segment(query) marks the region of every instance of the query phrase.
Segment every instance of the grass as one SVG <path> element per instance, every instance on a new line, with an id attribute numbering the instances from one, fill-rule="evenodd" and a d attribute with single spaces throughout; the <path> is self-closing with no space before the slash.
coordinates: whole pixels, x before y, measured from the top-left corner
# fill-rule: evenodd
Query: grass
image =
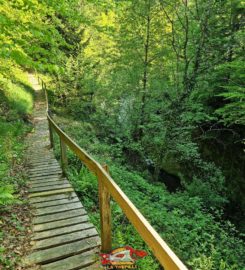
<path id="1" fill-rule="evenodd" d="M 19 67 L 9 63 L 8 68 L 4 68 L 0 69 L 0 115 L 8 121 L 17 120 L 24 118 L 32 112 L 33 104 L 33 90 L 31 86 L 28 81 L 28 74 Z"/>
<path id="2" fill-rule="evenodd" d="M 25 137 L 31 130 L 32 126 L 29 120 L 33 105 L 33 91 L 28 82 L 27 73 L 22 70 L 13 64 L 9 63 L 1 67 L 0 72 L 0 268 L 13 270 L 18 269 L 24 269 L 21 265 L 21 259 L 29 247 L 30 223 L 30 211 L 27 199 L 27 179 L 24 165 Z"/>

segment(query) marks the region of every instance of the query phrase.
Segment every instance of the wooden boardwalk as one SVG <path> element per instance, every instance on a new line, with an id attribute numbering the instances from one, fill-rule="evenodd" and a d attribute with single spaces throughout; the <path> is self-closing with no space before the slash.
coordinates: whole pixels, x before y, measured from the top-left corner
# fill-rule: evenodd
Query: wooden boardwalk
<path id="1" fill-rule="evenodd" d="M 86 212 L 68 180 L 63 176 L 61 168 L 53 153 L 49 146 L 48 129 L 48 123 L 46 117 L 46 107 L 43 93 L 42 93 L 35 77 L 29 76 L 37 95 L 34 112 L 34 120 L 35 130 L 28 138 L 29 147 L 27 152 L 28 160 L 30 185 L 29 196 L 33 211 L 33 235 L 32 239 L 33 247 L 32 253 L 24 259 L 24 262 L 31 270 L 34 265 L 41 269 L 48 270 L 99 269 L 98 255 L 100 244 L 100 239 L 94 226 L 90 223 Z"/>

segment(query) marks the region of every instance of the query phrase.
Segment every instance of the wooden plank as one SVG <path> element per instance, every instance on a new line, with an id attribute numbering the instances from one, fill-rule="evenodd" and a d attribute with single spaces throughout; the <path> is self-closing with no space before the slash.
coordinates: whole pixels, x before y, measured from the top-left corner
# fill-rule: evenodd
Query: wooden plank
<path id="1" fill-rule="evenodd" d="M 55 147 L 54 138 L 52 127 L 48 121 L 48 125 L 49 135 L 50 147 L 53 148 Z M 49 104 L 48 106 L 48 100 L 47 93 L 45 90 L 45 94 L 47 103 L 47 110 L 48 112 L 48 108 Z"/>
<path id="2" fill-rule="evenodd" d="M 63 220 L 68 219 L 72 217 L 76 217 L 84 215 L 88 214 L 87 213 L 84 208 L 81 207 L 81 208 L 73 210 L 68 211 L 63 213 L 64 214 L 59 213 L 42 216 L 37 216 L 33 218 L 33 224 L 39 224 L 46 223 L 54 221 Z"/>
<path id="3" fill-rule="evenodd" d="M 100 261 L 99 261 L 95 263 L 84 268 L 85 267 L 82 268 L 77 269 L 79 270 L 93 270 L 104 269 L 102 270 L 106 269 L 102 266 Z"/>
<path id="4" fill-rule="evenodd" d="M 59 181 L 65 181 L 68 179 L 60 177 L 57 177 L 53 178 L 49 179 L 51 178 L 45 178 L 41 180 L 40 179 L 36 180 L 29 181 L 29 182 L 31 185 L 34 184 L 45 183 Z"/>
<path id="5" fill-rule="evenodd" d="M 29 149 L 32 149 L 28 151 L 28 154 L 30 154 L 30 159 L 37 158 L 44 158 L 44 157 L 39 155 L 39 153 L 43 153 L 49 156 L 55 155 L 54 154 L 52 150 L 51 152 L 48 148 L 48 146 L 46 142 L 47 141 L 37 141 L 37 138 L 33 138 L 33 140 L 31 148 Z M 36 147 L 33 147 L 34 146 Z"/>
<path id="6" fill-rule="evenodd" d="M 30 188 L 35 188 L 48 186 L 59 185 L 65 184 L 69 184 L 69 182 L 65 179 L 56 179 L 58 180 L 48 181 L 47 182 L 45 181 L 46 182 L 41 181 L 32 183 L 31 181 Z"/>
<path id="7" fill-rule="evenodd" d="M 31 169 L 28 170 L 29 174 L 30 175 L 43 173 L 45 171 L 54 172 L 58 171 L 58 173 L 61 169 L 60 166 L 56 165 L 54 166 L 56 167 L 51 167 L 39 168 L 41 169 L 37 168 L 35 170 L 31 171 L 29 170 Z"/>
<path id="8" fill-rule="evenodd" d="M 49 151 L 50 152 L 42 153 L 44 154 L 39 153 L 37 156 L 33 155 L 33 157 L 30 153 L 31 158 L 29 160 L 32 162 L 51 161 L 54 159 L 55 159 L 55 158 L 54 154 Z"/>
<path id="9" fill-rule="evenodd" d="M 99 256 L 95 253 L 98 252 L 98 249 L 94 249 L 90 251 L 89 251 L 76 255 L 72 256 L 62 260 L 48 264 L 42 266 L 42 270 L 74 270 L 80 268 L 80 267 L 83 268 L 90 265 L 94 264 L 98 259 Z"/>
<path id="10" fill-rule="evenodd" d="M 60 260 L 60 259 L 64 258 L 81 253 L 88 250 L 92 248 L 98 247 L 100 245 L 100 241 L 99 237 L 95 236 L 84 240 L 82 240 L 56 247 L 50 248 L 46 250 L 40 250 L 35 252 L 28 256 L 25 260 L 25 265 L 30 265 L 40 263 L 42 264 Z"/>
<path id="11" fill-rule="evenodd" d="M 36 168 L 38 167 L 34 168 L 37 170 L 33 170 L 32 168 L 32 172 L 30 168 L 29 173 L 29 175 L 40 175 L 41 173 L 41 176 L 44 172 L 46 174 L 48 172 L 52 172 L 61 171 L 61 167 L 57 165 L 54 167 L 50 166 L 45 169 L 41 168 L 41 169 Z"/>
<path id="12" fill-rule="evenodd" d="M 31 168 L 37 168 L 46 167 L 50 165 L 50 166 L 55 165 L 59 165 L 58 161 L 55 159 L 51 159 L 50 161 L 46 161 L 33 163 L 31 162 L 30 164 L 30 161 L 27 165 Z"/>
<path id="13" fill-rule="evenodd" d="M 97 236 L 98 234 L 95 228 L 91 228 L 86 230 L 75 232 L 63 235 L 57 236 L 42 240 L 36 241 L 33 247 L 35 249 L 45 249 L 57 246 L 63 244 L 69 243 L 80 240 L 88 238 L 93 236 Z"/>
<path id="14" fill-rule="evenodd" d="M 56 171 L 48 171 L 44 172 L 34 173 L 33 174 L 29 173 L 29 177 L 30 179 L 43 177 L 47 177 L 55 175 L 61 175 L 62 173 L 62 172 L 60 169 Z"/>
<path id="15" fill-rule="evenodd" d="M 29 151 L 29 159 L 43 159 L 47 156 L 54 156 L 54 152 L 49 150 L 49 146 L 47 145 L 46 141 L 39 142 L 35 141 L 36 140 L 38 139 L 34 138 L 34 141 L 33 140 L 31 147 L 37 152 L 33 152 L 33 150 Z M 39 155 L 41 153 L 44 155 Z M 38 135 L 41 136 L 43 135 Z"/>
<path id="16" fill-rule="evenodd" d="M 55 175 L 51 177 L 47 176 L 41 177 L 42 178 L 29 179 L 30 181 L 28 182 L 33 183 L 47 182 L 50 181 L 61 180 L 65 179 L 61 176 L 63 175 L 59 175 L 55 176 Z"/>
<path id="17" fill-rule="evenodd" d="M 70 188 L 71 186 L 72 185 L 68 183 L 66 184 L 62 184 L 50 186 L 41 186 L 43 187 L 30 188 L 29 191 L 30 193 L 41 192 L 46 191 L 57 190 L 66 188 Z"/>
<path id="18" fill-rule="evenodd" d="M 67 149 L 66 145 L 62 140 L 60 137 L 60 142 L 61 158 L 61 163 L 63 172 L 65 173 L 65 171 L 68 165 L 67 153 Z"/>
<path id="19" fill-rule="evenodd" d="M 55 221 L 47 223 L 35 225 L 33 227 L 33 231 L 35 232 L 39 232 L 48 230 L 58 228 L 66 227 L 67 225 L 71 225 L 80 224 L 88 221 L 89 219 L 87 215 L 85 215 L 83 216 L 73 217 L 68 219 Z"/>
<path id="20" fill-rule="evenodd" d="M 56 159 L 54 161 L 49 164 L 47 163 L 40 163 L 36 165 L 29 168 L 28 170 L 31 171 L 36 171 L 45 169 L 54 168 L 60 168 L 60 165 Z"/>
<path id="21" fill-rule="evenodd" d="M 53 154 L 51 157 L 51 155 L 49 156 L 44 157 L 46 158 L 35 158 L 28 160 L 29 162 L 29 164 L 33 165 L 42 164 L 46 164 L 50 163 L 55 162 L 55 158 Z"/>
<path id="22" fill-rule="evenodd" d="M 30 181 L 44 180 L 51 179 L 55 179 L 59 178 L 58 179 L 62 178 L 62 174 L 58 174 L 54 173 L 56 174 L 45 175 L 41 176 L 37 176 L 29 177 Z"/>
<path id="23" fill-rule="evenodd" d="M 75 192 L 74 191 L 73 189 L 72 192 L 69 192 L 55 195 L 51 195 L 43 197 L 40 197 L 30 198 L 30 202 L 33 204 L 42 202 L 46 202 L 55 200 L 64 199 L 68 199 L 76 196 Z"/>
<path id="24" fill-rule="evenodd" d="M 72 192 L 75 190 L 72 188 L 64 188 L 66 189 L 54 190 L 43 192 L 32 193 L 27 196 L 30 198 L 35 197 L 46 196 L 59 194 L 68 192 Z"/>
<path id="25" fill-rule="evenodd" d="M 55 158 L 53 157 L 49 157 L 51 158 L 48 158 L 40 160 L 29 160 L 27 161 L 28 165 L 29 168 L 33 168 L 37 166 L 53 165 L 57 165 L 57 163 L 56 163 L 57 161 L 55 163 Z"/>
<path id="26" fill-rule="evenodd" d="M 60 205 L 64 204 L 71 203 L 79 202 L 79 200 L 77 196 L 74 196 L 76 197 L 72 197 L 67 199 L 61 199 L 49 201 L 41 202 L 35 204 L 34 207 L 37 208 L 43 208 L 47 207 Z"/>
<path id="27" fill-rule="evenodd" d="M 63 212 L 71 210 L 73 210 L 77 209 L 82 208 L 82 204 L 79 202 L 75 202 L 77 203 L 70 202 L 72 203 L 69 203 L 61 205 L 47 207 L 35 209 L 33 210 L 33 214 L 36 216 L 40 216 L 49 214 Z"/>
<path id="28" fill-rule="evenodd" d="M 59 165 L 54 165 L 56 166 L 48 166 L 44 168 L 40 168 L 36 167 L 32 169 L 30 169 L 28 170 L 29 174 L 33 175 L 34 174 L 38 174 L 48 171 L 50 172 L 53 171 L 51 172 L 56 171 L 60 171 L 61 169 Z"/>
<path id="29" fill-rule="evenodd" d="M 102 246 L 101 249 L 103 252 L 107 253 L 111 252 L 112 248 L 111 226 L 111 219 L 110 198 L 110 194 L 103 184 L 102 179 L 98 178 L 98 182 L 99 186 L 98 191 L 99 189 L 99 195 L 100 213 L 101 233 Z M 104 164 L 104 168 L 108 173 L 108 167 Z"/>
<path id="30" fill-rule="evenodd" d="M 79 224 L 71 225 L 65 227 L 53 229 L 51 230 L 41 232 L 37 232 L 33 235 L 32 240 L 41 240 L 46 238 L 50 238 L 56 236 L 62 235 L 78 231 L 82 231 L 88 229 L 93 228 L 93 225 L 90 223 L 83 223 Z"/>
<path id="31" fill-rule="evenodd" d="M 59 179 L 55 180 L 46 182 L 42 182 L 32 183 L 28 186 L 31 188 L 35 188 L 42 187 L 51 186 L 65 184 L 69 184 L 69 182 L 65 180 L 60 180 Z"/>

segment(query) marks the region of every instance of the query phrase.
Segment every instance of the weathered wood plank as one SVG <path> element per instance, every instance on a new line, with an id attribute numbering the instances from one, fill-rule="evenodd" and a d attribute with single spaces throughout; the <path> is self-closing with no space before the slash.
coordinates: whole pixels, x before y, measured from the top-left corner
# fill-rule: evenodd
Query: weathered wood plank
<path id="1" fill-rule="evenodd" d="M 90 265 L 94 263 L 98 260 L 98 255 L 96 255 L 96 250 L 92 250 L 81 254 L 75 255 L 65 259 L 59 261 L 44 265 L 42 267 L 43 270 L 72 270 L 77 269 L 80 267 L 85 267 Z"/>
<path id="2" fill-rule="evenodd" d="M 29 182 L 32 183 L 49 182 L 48 181 L 60 180 L 64 179 L 61 175 L 59 176 L 54 176 L 50 177 L 46 176 L 41 178 L 32 179 L 31 181 L 31 178 Z"/>
<path id="3" fill-rule="evenodd" d="M 49 170 L 47 169 L 60 168 L 60 164 L 59 166 L 58 162 L 54 163 L 53 163 L 49 165 L 43 164 L 38 165 L 34 166 L 32 167 L 34 168 L 28 168 L 28 171 L 33 172 L 40 171 L 45 169 Z"/>
<path id="4" fill-rule="evenodd" d="M 41 179 L 30 181 L 29 180 L 30 185 L 44 183 L 54 182 L 58 181 L 59 182 L 68 180 L 65 178 L 59 177 L 57 178 L 52 179 L 47 178 L 43 179 L 39 180 Z"/>
<path id="5" fill-rule="evenodd" d="M 57 228 L 62 228 L 67 226 L 70 225 L 80 224 L 88 221 L 89 219 L 87 215 L 83 215 L 83 216 L 74 217 L 67 219 L 55 221 L 47 223 L 39 224 L 33 226 L 33 230 L 34 232 L 38 232 L 45 231 Z"/>
<path id="6" fill-rule="evenodd" d="M 29 191 L 31 193 L 46 191 L 57 190 L 66 188 L 70 188 L 71 186 L 71 184 L 69 183 L 65 184 L 61 184 L 49 186 L 45 186 L 33 188 L 30 188 Z"/>
<path id="7" fill-rule="evenodd" d="M 60 137 L 60 142 L 61 158 L 61 164 L 63 172 L 65 173 L 65 170 L 68 165 L 67 151 L 67 147 L 65 143 L 61 140 L 61 139 Z"/>
<path id="8" fill-rule="evenodd" d="M 35 160 L 29 160 L 28 165 L 30 166 L 28 167 L 41 166 L 48 165 L 59 164 L 57 160 L 53 157 L 51 158 L 41 159 L 37 160 L 39 159 Z"/>
<path id="9" fill-rule="evenodd" d="M 60 260 L 60 259 L 64 258 L 81 253 L 88 250 L 92 248 L 98 247 L 100 245 L 100 241 L 99 237 L 95 236 L 90 238 L 71 243 L 56 247 L 50 248 L 46 250 L 40 250 L 35 252 L 28 256 L 25 260 L 25 265 L 30 265 L 40 263 L 42 264 Z"/>
<path id="10" fill-rule="evenodd" d="M 38 203 L 51 201 L 55 200 L 64 199 L 68 199 L 76 196 L 75 192 L 74 191 L 73 189 L 72 192 L 63 193 L 55 195 L 51 195 L 43 197 L 38 197 L 30 198 L 30 202 L 33 204 Z"/>
<path id="11" fill-rule="evenodd" d="M 58 180 L 63 178 L 62 175 L 51 175 L 49 176 L 45 176 L 37 177 L 30 179 L 29 177 L 30 181 L 31 182 L 39 181 L 54 180 Z"/>
<path id="12" fill-rule="evenodd" d="M 45 249 L 63 244 L 69 243 L 87 238 L 94 236 L 98 236 L 98 234 L 95 228 L 91 228 L 86 230 L 75 232 L 63 235 L 57 236 L 43 240 L 35 241 L 35 243 L 33 246 L 34 249 Z"/>
<path id="13" fill-rule="evenodd" d="M 73 192 L 75 190 L 72 188 L 64 188 L 66 189 L 54 190 L 42 192 L 32 193 L 27 196 L 30 198 L 35 197 L 46 196 L 58 194 L 69 192 Z"/>
<path id="14" fill-rule="evenodd" d="M 54 170 L 49 170 L 49 169 L 45 171 L 45 170 L 37 172 L 32 172 L 34 173 L 30 172 L 29 175 L 29 177 L 32 178 L 36 176 L 36 177 L 43 176 L 47 176 L 55 174 L 57 174 L 57 175 L 62 173 L 61 169 L 59 168 Z"/>
<path id="15" fill-rule="evenodd" d="M 64 214 L 59 213 L 42 216 L 38 216 L 33 218 L 33 224 L 39 224 L 46 223 L 54 221 L 63 220 L 73 217 L 81 216 L 87 214 L 84 208 L 80 208 L 80 209 L 71 210 L 63 213 Z"/>
<path id="16" fill-rule="evenodd" d="M 39 161 L 35 163 L 30 161 L 28 162 L 28 166 L 31 168 L 46 167 L 50 165 L 50 166 L 55 165 L 59 165 L 59 162 L 55 159 L 52 159 L 44 161 L 41 162 Z"/>
<path id="17" fill-rule="evenodd" d="M 40 156 L 40 155 L 36 157 L 34 156 L 35 157 L 30 157 L 32 158 L 28 160 L 31 162 L 40 162 L 44 161 L 42 162 L 49 161 L 54 161 L 52 160 L 56 158 L 54 156 L 53 154 L 49 154 L 43 153 L 44 154 Z"/>
<path id="18" fill-rule="evenodd" d="M 102 246 L 102 251 L 106 253 L 108 253 L 112 250 L 111 221 L 110 197 L 110 193 L 104 185 L 102 177 L 101 179 L 101 174 L 99 174 L 98 177 L 98 183 L 100 211 L 101 234 Z M 109 173 L 109 170 L 106 164 L 102 167 Z"/>
<path id="19" fill-rule="evenodd" d="M 75 202 L 77 203 L 70 202 L 72 203 L 69 203 L 61 205 L 53 206 L 42 208 L 35 209 L 33 210 L 33 214 L 36 216 L 40 216 L 50 214 L 56 213 L 63 212 L 71 210 L 73 210 L 77 209 L 82 208 L 82 204 L 79 202 Z"/>
<path id="20" fill-rule="evenodd" d="M 35 183 L 31 182 L 30 187 L 31 188 L 35 188 L 48 186 L 61 185 L 65 184 L 69 184 L 69 182 L 65 179 L 56 179 L 58 180 L 49 181 L 45 182 L 47 181 L 42 182 L 44 181 L 34 182 Z"/>
<path id="21" fill-rule="evenodd" d="M 61 168 L 57 166 L 58 167 L 51 168 L 49 169 L 48 167 L 44 168 L 40 168 L 39 170 L 39 167 L 36 171 L 30 172 L 29 170 L 29 176 L 38 175 L 43 173 L 44 172 L 51 172 L 49 173 L 54 172 L 58 172 L 62 169 Z"/>
<path id="22" fill-rule="evenodd" d="M 94 270 L 103 269 L 104 270 L 105 269 L 101 264 L 99 260 L 97 262 L 84 268 L 85 267 L 82 268 L 77 269 L 79 270 Z"/>
<path id="23" fill-rule="evenodd" d="M 32 238 L 32 240 L 41 240 L 46 238 L 50 238 L 52 237 L 66 234 L 78 231 L 80 231 L 88 229 L 93 228 L 93 225 L 90 223 L 80 223 L 82 224 L 70 225 L 65 227 L 59 228 L 54 229 L 42 232 L 36 232 Z"/>
<path id="24" fill-rule="evenodd" d="M 46 207 L 55 206 L 64 204 L 71 203 L 79 202 L 79 200 L 77 196 L 74 196 L 76 197 L 72 197 L 67 199 L 60 199 L 51 201 L 47 201 L 38 203 L 37 202 L 34 206 L 36 209 Z"/>
<path id="25" fill-rule="evenodd" d="M 31 180 L 36 179 L 41 179 L 45 177 L 48 178 L 46 177 L 61 176 L 62 174 L 62 172 L 45 172 L 40 174 L 35 174 L 31 175 L 30 173 L 29 177 Z"/>

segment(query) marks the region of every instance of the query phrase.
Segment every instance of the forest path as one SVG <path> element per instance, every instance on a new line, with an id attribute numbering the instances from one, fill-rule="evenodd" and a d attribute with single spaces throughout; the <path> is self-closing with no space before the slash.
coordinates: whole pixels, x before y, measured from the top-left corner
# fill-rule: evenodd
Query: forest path
<path id="1" fill-rule="evenodd" d="M 55 158 L 54 154 L 49 145 L 48 122 L 46 116 L 46 104 L 44 94 L 35 76 L 30 74 L 29 79 L 36 93 L 35 107 L 33 112 L 34 132 L 27 137 L 28 142 L 27 159 L 29 177 L 30 181 L 29 198 L 32 208 L 33 216 L 32 227 L 33 231 L 32 242 L 33 242 L 31 254 L 24 258 L 25 265 L 31 269 L 58 270 L 87 269 L 99 269 L 98 265 L 98 255 L 100 243 L 100 239 L 94 226 L 90 223 L 86 212 L 68 180 L 64 177 L 59 163 Z"/>

